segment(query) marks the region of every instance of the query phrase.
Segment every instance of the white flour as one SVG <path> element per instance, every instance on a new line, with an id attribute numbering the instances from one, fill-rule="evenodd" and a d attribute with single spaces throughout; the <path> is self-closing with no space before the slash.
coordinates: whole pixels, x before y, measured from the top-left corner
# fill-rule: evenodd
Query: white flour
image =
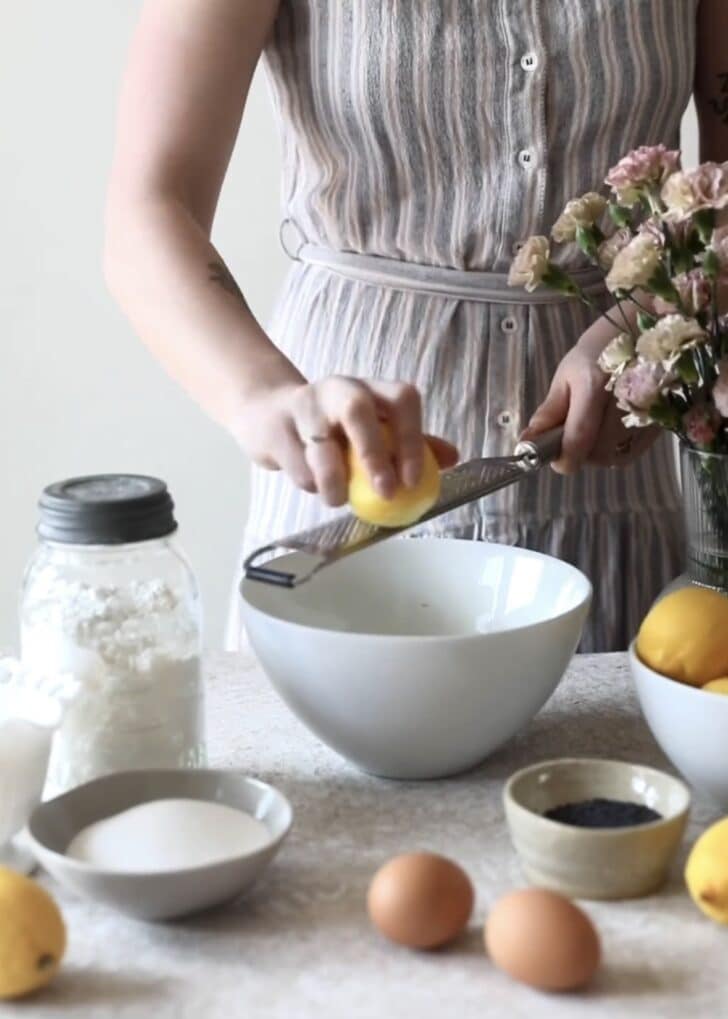
<path id="1" fill-rule="evenodd" d="M 189 799 L 169 799 L 145 803 L 91 825 L 76 835 L 66 850 L 66 855 L 102 869 L 126 873 L 159 872 L 204 866 L 263 848 L 271 842 L 271 835 L 263 823 L 244 812 L 223 804 Z"/>
<path id="2" fill-rule="evenodd" d="M 56 793 L 106 773 L 140 767 L 180 767 L 202 763 L 200 660 L 197 629 L 184 601 L 161 579 L 134 581 L 119 587 L 95 587 L 84 581 L 61 578 L 50 570 L 47 576 L 35 577 L 31 599 L 24 604 L 21 631 L 23 662 L 44 673 L 70 673 L 79 681 L 80 690 L 56 737 L 49 774 L 48 794 Z"/>

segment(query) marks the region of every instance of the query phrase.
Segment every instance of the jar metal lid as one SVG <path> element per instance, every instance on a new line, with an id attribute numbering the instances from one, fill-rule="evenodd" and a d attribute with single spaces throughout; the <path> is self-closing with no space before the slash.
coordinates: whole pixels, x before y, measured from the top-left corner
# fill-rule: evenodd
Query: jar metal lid
<path id="1" fill-rule="evenodd" d="M 109 474 L 75 478 L 55 483 L 44 490 L 39 501 L 40 518 L 37 530 L 42 539 L 64 544 L 99 545 L 116 545 L 147 541 L 167 536 L 177 529 L 173 501 L 165 483 L 158 479 L 141 475 Z"/>

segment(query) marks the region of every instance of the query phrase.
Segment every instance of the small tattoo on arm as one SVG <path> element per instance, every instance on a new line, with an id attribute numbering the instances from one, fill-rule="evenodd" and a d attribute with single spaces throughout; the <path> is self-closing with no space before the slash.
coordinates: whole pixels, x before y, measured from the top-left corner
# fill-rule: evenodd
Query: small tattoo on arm
<path id="1" fill-rule="evenodd" d="M 724 124 L 728 124 L 728 71 L 717 74 L 720 84 L 720 95 L 710 98 L 709 102 L 714 111 Z"/>
<path id="2" fill-rule="evenodd" d="M 238 300 L 246 310 L 250 310 L 247 302 L 240 288 L 226 265 L 221 260 L 208 263 L 209 279 L 220 286 Z"/>

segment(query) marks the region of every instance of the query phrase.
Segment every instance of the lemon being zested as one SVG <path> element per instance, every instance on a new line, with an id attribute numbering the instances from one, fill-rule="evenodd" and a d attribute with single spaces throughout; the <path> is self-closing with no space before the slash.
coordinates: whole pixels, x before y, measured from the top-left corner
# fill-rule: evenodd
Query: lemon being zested
<path id="1" fill-rule="evenodd" d="M 51 896 L 36 882 L 9 869 L 0 866 L 0 1000 L 23 997 L 47 985 L 56 974 L 65 951 L 66 941 L 65 926 L 60 912 Z"/>
<path id="2" fill-rule="evenodd" d="M 366 523 L 387 528 L 407 527 L 419 520 L 437 501 L 440 491 L 440 472 L 438 463 L 430 447 L 425 442 L 423 471 L 419 483 L 411 488 L 400 484 L 392 499 L 385 499 L 374 490 L 367 471 L 352 447 L 349 452 L 349 503 L 354 515 Z M 383 430 L 389 449 L 394 449 L 391 433 L 386 426 Z"/>
<path id="3" fill-rule="evenodd" d="M 728 695 L 728 678 L 723 677 L 710 681 L 701 688 L 706 691 L 726 695 Z"/>
<path id="4" fill-rule="evenodd" d="M 680 589 L 665 597 L 652 608 L 643 622 L 638 635 L 636 647 L 640 659 L 649 667 L 663 675 L 694 686 L 703 686 L 711 681 L 728 675 L 728 597 L 712 590 L 692 586 Z"/>

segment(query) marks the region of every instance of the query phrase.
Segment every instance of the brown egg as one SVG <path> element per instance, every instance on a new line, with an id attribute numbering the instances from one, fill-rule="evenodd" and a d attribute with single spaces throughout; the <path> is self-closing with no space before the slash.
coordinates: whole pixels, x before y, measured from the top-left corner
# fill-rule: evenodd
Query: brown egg
<path id="1" fill-rule="evenodd" d="M 587 916 L 569 900 L 553 892 L 534 888 L 511 893 L 500 900 L 489 915 L 485 929 L 486 949 L 493 963 L 516 980 L 545 991 L 565 991 L 582 987 L 590 981 L 598 966 L 600 958 L 600 943 L 596 930 Z"/>
<path id="2" fill-rule="evenodd" d="M 376 873 L 370 885 L 368 895 L 368 911 L 373 924 L 390 940 L 414 948 L 425 949 L 434 948 L 452 940 L 466 927 L 473 908 L 474 894 L 470 880 L 458 865 L 442 856 L 423 852 L 403 855 L 393 858 Z"/>

